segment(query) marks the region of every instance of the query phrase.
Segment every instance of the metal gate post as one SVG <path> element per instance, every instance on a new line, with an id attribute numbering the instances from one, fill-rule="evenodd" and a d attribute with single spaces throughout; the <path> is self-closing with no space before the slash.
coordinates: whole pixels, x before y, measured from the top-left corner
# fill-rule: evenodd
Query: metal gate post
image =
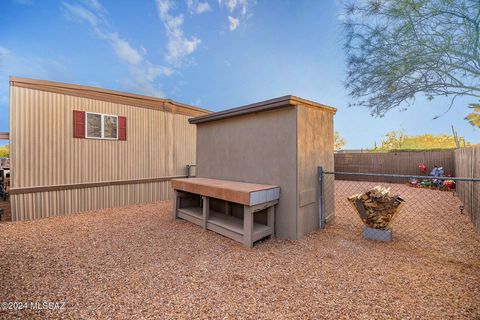
<path id="1" fill-rule="evenodd" d="M 319 199 L 318 200 L 319 220 L 319 225 L 320 229 L 321 229 L 325 228 L 325 224 L 324 205 L 324 171 L 322 166 L 318 167 L 318 191 L 319 189 L 318 195 Z"/>

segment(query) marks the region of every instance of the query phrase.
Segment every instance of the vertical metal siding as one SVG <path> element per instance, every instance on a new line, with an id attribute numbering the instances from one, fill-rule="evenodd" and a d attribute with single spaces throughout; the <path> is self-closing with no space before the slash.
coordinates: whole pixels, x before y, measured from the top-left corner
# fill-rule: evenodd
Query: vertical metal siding
<path id="1" fill-rule="evenodd" d="M 12 173 L 11 182 L 12 189 L 20 188 L 150 178 L 180 175 L 186 174 L 186 165 L 195 163 L 196 128 L 188 123 L 188 116 L 184 115 L 79 97 L 12 86 L 10 90 L 11 164 Z M 128 205 L 168 199 L 171 195 L 168 181 L 161 182 L 95 187 L 83 189 L 62 190 L 21 194 L 11 194 L 12 220 L 24 220 Z M 127 118 L 127 141 L 116 141 L 73 138 L 73 110 L 87 111 L 124 116 Z"/>
<path id="2" fill-rule="evenodd" d="M 151 183 L 109 186 L 103 187 L 95 187 L 82 189 L 64 190 L 20 194 L 12 195 L 12 212 L 16 212 L 14 221 L 23 220 L 28 220 L 68 214 L 72 213 L 96 210 L 113 207 L 119 207 L 136 204 L 145 203 L 168 199 L 170 195 L 170 184 L 168 181 Z"/>

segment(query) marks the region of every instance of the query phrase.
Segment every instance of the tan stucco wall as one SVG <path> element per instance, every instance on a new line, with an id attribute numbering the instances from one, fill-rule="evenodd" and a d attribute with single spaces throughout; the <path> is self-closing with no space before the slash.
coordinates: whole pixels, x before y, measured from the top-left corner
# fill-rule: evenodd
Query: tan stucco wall
<path id="1" fill-rule="evenodd" d="M 257 113 L 210 122 L 197 124 L 197 176 L 202 177 L 277 185 L 281 187 L 280 202 L 276 208 L 275 221 L 275 228 L 276 236 L 282 238 L 297 239 L 297 220 L 296 216 L 297 200 L 296 185 L 297 181 L 296 138 L 296 108 L 286 108 L 273 111 Z"/>
<path id="2" fill-rule="evenodd" d="M 333 113 L 319 108 L 312 107 L 300 106 L 297 111 L 298 161 L 298 213 L 297 234 L 301 237 L 313 231 L 319 227 L 318 192 L 318 167 L 322 165 L 325 171 L 333 171 L 334 164 L 333 147 L 334 142 Z M 330 201 L 326 201 L 325 211 L 329 214 L 333 212 L 333 192 L 330 192 L 325 195 L 331 198 Z M 326 179 L 330 186 L 326 186 L 325 190 L 333 190 L 333 179 Z"/>

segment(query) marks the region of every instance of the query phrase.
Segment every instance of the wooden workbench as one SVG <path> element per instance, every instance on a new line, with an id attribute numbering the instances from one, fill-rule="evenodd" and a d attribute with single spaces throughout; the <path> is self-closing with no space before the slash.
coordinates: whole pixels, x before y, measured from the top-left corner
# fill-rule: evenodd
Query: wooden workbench
<path id="1" fill-rule="evenodd" d="M 278 201 L 281 189 L 277 186 L 222 180 L 202 178 L 188 178 L 186 179 L 173 179 L 171 183 L 174 190 L 174 196 L 173 219 L 181 218 L 240 242 L 251 248 L 254 242 L 263 238 L 274 234 L 274 208 Z M 243 205 L 243 220 L 228 214 L 228 203 L 235 203 Z M 210 209 L 210 198 L 220 199 L 226 202 L 226 212 L 219 212 Z M 265 225 L 254 221 L 254 214 L 263 210 L 267 210 L 267 224 Z"/>

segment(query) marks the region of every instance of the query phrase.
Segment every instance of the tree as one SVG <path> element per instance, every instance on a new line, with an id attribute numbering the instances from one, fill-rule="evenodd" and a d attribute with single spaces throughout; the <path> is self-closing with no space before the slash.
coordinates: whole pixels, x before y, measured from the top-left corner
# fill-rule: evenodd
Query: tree
<path id="1" fill-rule="evenodd" d="M 386 150 L 401 149 L 406 137 L 405 131 L 403 130 L 398 130 L 396 131 L 392 131 L 386 134 L 384 139 L 382 140 L 380 150 Z"/>
<path id="2" fill-rule="evenodd" d="M 470 104 L 470 109 L 471 107 L 474 111 L 467 115 L 465 118 L 472 126 L 480 128 L 480 104 Z"/>
<path id="3" fill-rule="evenodd" d="M 0 146 L 0 158 L 8 158 L 9 156 L 9 145 L 3 145 L 5 146 Z"/>
<path id="4" fill-rule="evenodd" d="M 404 131 L 400 130 L 401 131 L 394 131 L 387 133 L 381 143 L 381 147 L 376 149 L 376 151 L 408 150 L 417 150 L 440 149 L 456 148 L 455 138 L 453 136 L 446 134 L 437 135 L 427 134 L 412 136 L 406 135 Z M 462 145 L 471 146 L 470 142 L 467 142 L 463 136 L 458 139 L 462 141 Z"/>
<path id="5" fill-rule="evenodd" d="M 351 105 L 364 106 L 369 108 L 372 115 L 383 116 L 387 111 L 413 102 L 417 94 L 422 93 L 430 100 L 437 96 L 447 96 L 451 98 L 451 106 L 457 96 L 468 96 L 480 99 L 480 0 L 363 0 L 345 5 L 343 17 L 346 37 L 344 46 L 347 54 L 347 79 L 345 85 L 349 91 L 349 95 L 357 101 Z"/>
<path id="6" fill-rule="evenodd" d="M 335 131 L 334 134 L 334 150 L 337 150 L 335 151 L 342 149 L 347 143 L 347 141 L 343 138 L 341 137 L 339 132 L 337 131 Z"/>

